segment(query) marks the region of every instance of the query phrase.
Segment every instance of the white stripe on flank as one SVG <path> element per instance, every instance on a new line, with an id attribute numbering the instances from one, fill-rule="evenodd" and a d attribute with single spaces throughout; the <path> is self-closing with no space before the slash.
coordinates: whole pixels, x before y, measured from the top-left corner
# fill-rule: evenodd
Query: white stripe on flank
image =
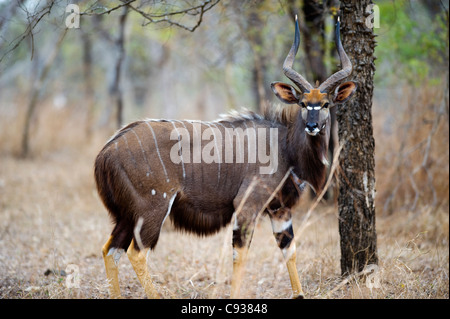
<path id="1" fill-rule="evenodd" d="M 136 132 L 135 133 L 134 129 L 131 129 L 131 131 L 136 137 L 140 146 L 141 150 L 143 154 L 144 159 L 148 167 L 147 177 L 148 175 L 149 177 L 149 173 L 151 172 L 151 169 L 149 163 L 145 154 L 145 150 L 143 148 L 142 143 Z"/>
<path id="2" fill-rule="evenodd" d="M 122 135 L 122 136 L 125 141 L 126 146 L 129 154 L 133 161 L 135 166 L 137 166 L 137 163 L 129 147 L 127 139 L 125 135 L 126 134 Z"/>
<path id="3" fill-rule="evenodd" d="M 155 133 L 153 129 L 150 124 L 149 124 L 148 121 L 145 122 L 151 131 L 153 136 L 157 153 L 163 169 L 166 179 L 167 182 L 170 182 L 165 166 L 161 157 L 161 156 L 158 145 Z"/>
<path id="4" fill-rule="evenodd" d="M 186 131 L 188 132 L 188 130 L 184 122 L 184 121 L 177 120 L 173 120 L 174 122 L 178 122 L 182 124 Z M 185 178 L 185 173 L 183 170 L 183 178 Z M 184 165 L 183 166 L 184 168 Z"/>
<path id="5" fill-rule="evenodd" d="M 178 129 L 175 124 L 174 121 L 171 120 L 170 122 L 171 122 L 176 131 L 178 135 L 178 139 L 179 143 L 181 141 L 180 137 L 180 133 L 179 133 Z M 183 155 L 182 157 L 181 155 L 181 161 L 183 174 L 183 178 L 185 178 L 186 174 L 185 172 L 185 168 L 183 159 Z M 181 152 L 182 152 L 181 143 L 179 149 L 180 150 L 180 154 L 182 155 Z"/>
<path id="6" fill-rule="evenodd" d="M 171 208 L 175 199 L 177 195 L 177 193 L 175 193 L 170 199 L 168 209 L 164 218 L 161 225 L 160 230 L 162 227 L 162 226 L 164 223 L 166 219 L 169 215 L 171 210 Z"/>

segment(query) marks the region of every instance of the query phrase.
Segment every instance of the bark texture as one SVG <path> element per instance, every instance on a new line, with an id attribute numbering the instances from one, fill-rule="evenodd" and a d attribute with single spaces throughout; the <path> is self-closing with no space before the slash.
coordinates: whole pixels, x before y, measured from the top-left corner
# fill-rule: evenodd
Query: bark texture
<path id="1" fill-rule="evenodd" d="M 339 229 L 341 241 L 341 273 L 345 275 L 363 270 L 366 265 L 378 263 L 375 221 L 375 162 L 374 158 L 375 144 L 373 136 L 372 113 L 373 80 L 375 69 L 373 52 L 376 44 L 373 29 L 370 24 L 371 16 L 370 6 L 373 1 L 363 0 L 343 0 L 341 4 L 341 33 L 345 50 L 352 61 L 353 67 L 353 72 L 350 78 L 358 84 L 357 92 L 351 100 L 338 108 L 337 113 L 339 141 L 344 144 L 340 154 L 339 195 L 338 199 L 339 213 Z"/>

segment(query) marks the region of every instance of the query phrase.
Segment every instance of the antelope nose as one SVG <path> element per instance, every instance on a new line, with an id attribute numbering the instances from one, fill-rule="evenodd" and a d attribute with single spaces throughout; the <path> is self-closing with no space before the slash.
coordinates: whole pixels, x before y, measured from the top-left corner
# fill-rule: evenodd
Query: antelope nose
<path id="1" fill-rule="evenodd" d="M 318 124 L 316 123 L 307 122 L 306 125 L 307 130 L 310 132 L 314 132 L 316 128 L 317 130 L 318 128 Z"/>

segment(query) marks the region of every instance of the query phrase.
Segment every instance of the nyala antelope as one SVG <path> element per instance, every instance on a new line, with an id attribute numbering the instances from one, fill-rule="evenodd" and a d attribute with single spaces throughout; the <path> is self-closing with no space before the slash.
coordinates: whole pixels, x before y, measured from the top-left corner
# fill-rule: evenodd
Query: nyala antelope
<path id="1" fill-rule="evenodd" d="M 350 98 L 356 90 L 356 84 L 352 81 L 341 83 L 352 73 L 352 65 L 341 44 L 338 20 L 336 27 L 336 42 L 342 69 L 331 76 L 319 86 L 314 87 L 292 68 L 300 42 L 299 23 L 295 18 L 295 39 L 283 65 L 284 74 L 298 87 L 279 82 L 272 83 L 271 88 L 277 97 L 289 106 L 267 109 L 262 116 L 251 112 L 234 113 L 214 122 L 167 120 L 145 120 L 132 123 L 118 131 L 104 146 L 95 161 L 95 177 L 99 194 L 113 221 L 114 227 L 102 250 L 111 297 L 120 297 L 117 265 L 121 254 L 125 251 L 148 297 L 157 299 L 159 295 L 152 282 L 146 263 L 147 253 L 157 244 L 162 226 L 168 216 L 176 228 L 203 236 L 215 233 L 231 222 L 234 213 L 240 208 L 234 219 L 232 243 L 233 247 L 233 270 L 231 288 L 231 297 L 238 297 L 243 266 L 259 211 L 263 211 L 270 218 L 275 239 L 285 258 L 294 298 L 304 298 L 296 266 L 296 248 L 291 218 L 291 209 L 299 200 L 304 184 L 308 184 L 317 192 L 322 189 L 325 181 L 327 162 L 326 158 L 330 132 L 330 121 L 329 108 Z M 189 161 L 181 152 L 192 151 L 195 146 L 193 141 L 187 142 L 176 152 L 179 160 L 175 161 L 171 157 L 174 145 L 187 135 L 193 136 L 203 134 L 207 129 L 213 132 L 209 135 L 215 147 L 210 151 L 220 155 L 228 143 L 246 154 L 233 153 L 231 162 L 218 158 L 214 161 Z M 268 132 L 275 129 L 277 134 L 266 139 L 264 144 L 256 143 L 258 148 L 265 147 L 277 155 L 277 165 L 275 170 L 261 174 L 260 168 L 267 166 L 259 160 L 249 161 L 251 151 L 249 128 L 259 132 Z M 247 132 L 246 138 L 239 138 L 238 134 L 230 137 L 230 131 Z M 235 161 L 239 156 L 247 161 Z M 251 192 L 245 196 L 250 184 Z M 255 176 L 258 182 L 251 184 Z"/>

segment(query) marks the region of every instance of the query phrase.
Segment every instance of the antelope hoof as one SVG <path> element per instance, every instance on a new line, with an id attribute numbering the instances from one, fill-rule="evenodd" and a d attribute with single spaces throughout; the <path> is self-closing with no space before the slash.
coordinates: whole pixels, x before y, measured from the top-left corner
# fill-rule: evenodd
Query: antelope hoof
<path id="1" fill-rule="evenodd" d="M 303 294 L 299 294 L 299 295 L 292 298 L 293 299 L 305 299 L 305 298 Z"/>

